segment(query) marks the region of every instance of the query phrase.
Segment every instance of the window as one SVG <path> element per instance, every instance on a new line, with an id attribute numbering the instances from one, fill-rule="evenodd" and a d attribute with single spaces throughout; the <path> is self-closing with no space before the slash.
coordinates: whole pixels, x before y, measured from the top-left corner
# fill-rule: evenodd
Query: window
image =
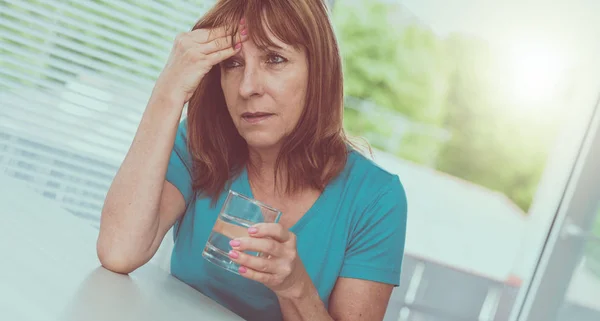
<path id="1" fill-rule="evenodd" d="M 150 1 L 125 2 L 117 1 L 16 1 L 0 2 L 0 173 L 30 182 L 43 197 L 50 198 L 75 215 L 97 224 L 104 197 L 132 139 L 154 81 L 165 62 L 176 34 L 188 30 L 212 1 Z"/>
<path id="2" fill-rule="evenodd" d="M 526 317 L 518 312 L 526 298 L 531 298 L 530 283 L 537 270 L 540 253 L 547 248 L 546 241 L 574 165 L 600 91 L 599 74 L 589 72 L 600 69 L 594 58 L 600 51 L 594 36 L 600 28 L 590 10 L 599 9 L 597 4 L 578 0 L 567 7 L 553 2 L 497 2 L 465 1 L 451 6 L 441 0 L 406 0 L 402 1 L 336 1 L 333 16 L 344 60 L 346 95 L 345 125 L 350 135 L 366 137 L 375 149 L 375 160 L 401 177 L 409 196 L 409 223 L 402 285 L 395 290 L 385 320 L 421 321 L 476 320 L 504 321 L 516 316 Z M 558 320 L 571 320 L 580 315 L 569 305 Z M 553 320 L 548 316 L 534 320 Z"/>
<path id="3" fill-rule="evenodd" d="M 556 320 L 570 320 L 587 321 L 597 320 L 600 316 L 600 303 L 599 299 L 600 291 L 600 172 L 597 165 L 600 161 L 600 108 L 589 129 L 589 134 L 581 154 L 582 156 L 576 167 L 568 187 L 568 196 L 557 214 L 553 229 L 548 238 L 547 245 L 539 261 L 525 305 L 520 313 L 529 320 L 544 320 L 557 316 Z"/>

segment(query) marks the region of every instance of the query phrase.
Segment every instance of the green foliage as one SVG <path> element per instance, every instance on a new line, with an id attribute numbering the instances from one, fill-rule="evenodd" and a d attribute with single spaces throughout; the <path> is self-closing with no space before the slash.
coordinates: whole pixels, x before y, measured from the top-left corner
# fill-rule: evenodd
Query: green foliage
<path id="1" fill-rule="evenodd" d="M 397 156 L 398 156 L 406 160 L 412 161 L 416 163 L 424 163 L 424 165 L 432 166 L 436 165 L 433 163 L 426 163 L 422 160 L 436 160 L 441 145 L 439 139 L 435 137 L 423 135 L 416 133 L 409 133 L 403 136 L 398 147 Z"/>
<path id="2" fill-rule="evenodd" d="M 364 136 L 376 147 L 393 153 L 402 158 L 426 165 L 505 194 L 524 210 L 528 210 L 545 164 L 549 148 L 556 130 L 556 118 L 541 122 L 524 112 L 532 107 L 514 101 L 499 89 L 507 79 L 501 63 L 502 54 L 482 40 L 461 34 L 451 35 L 445 38 L 438 36 L 396 4 L 378 1 L 343 1 L 335 4 L 334 19 L 344 61 L 346 95 L 372 102 L 380 108 L 358 112 L 347 107 L 345 125 L 350 134 Z M 450 132 L 445 139 L 433 130 L 413 130 L 420 126 L 432 126 Z M 394 112 L 411 122 L 401 123 L 385 114 L 381 116 L 382 111 Z"/>
<path id="3" fill-rule="evenodd" d="M 501 191 L 526 211 L 530 204 L 543 170 L 547 154 L 554 131 L 554 127 L 536 126 L 530 119 L 519 117 L 517 110 L 524 110 L 529 106 L 510 106 L 516 103 L 508 101 L 508 97 L 494 90 L 496 79 L 502 76 L 502 71 L 493 66 L 499 66 L 496 55 L 480 40 L 457 35 L 447 38 L 447 51 L 455 66 L 449 75 L 451 85 L 447 100 L 447 116 L 443 125 L 452 131 L 452 137 L 443 147 L 439 156 L 437 169 L 492 189 Z"/>
<path id="4" fill-rule="evenodd" d="M 352 134 L 363 137 L 369 140 L 370 145 L 379 149 L 385 149 L 384 139 L 389 135 L 390 128 L 385 128 L 379 125 L 382 123 L 382 119 L 378 115 L 372 114 L 372 117 L 366 117 L 356 110 L 355 109 L 347 108 L 344 117 L 344 124 L 346 128 L 351 128 Z M 376 135 L 371 135 L 372 133 L 376 133 Z"/>
<path id="5" fill-rule="evenodd" d="M 399 10 L 397 6 L 375 1 L 341 1 L 336 3 L 333 20 L 336 26 L 344 63 L 346 94 L 350 96 L 371 101 L 387 109 L 400 112 L 414 120 L 437 124 L 443 119 L 445 92 L 445 71 L 443 55 L 443 43 L 429 30 L 416 26 L 409 26 L 405 28 L 399 23 L 395 14 Z"/>

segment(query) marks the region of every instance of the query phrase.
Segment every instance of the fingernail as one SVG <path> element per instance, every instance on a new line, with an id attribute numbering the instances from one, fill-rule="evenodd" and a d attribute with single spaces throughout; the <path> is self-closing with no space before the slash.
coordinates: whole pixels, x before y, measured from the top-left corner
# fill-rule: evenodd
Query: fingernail
<path id="1" fill-rule="evenodd" d="M 236 251 L 230 251 L 229 254 L 230 257 L 234 259 L 236 259 L 240 256 L 239 255 Z"/>
<path id="2" fill-rule="evenodd" d="M 247 29 L 244 28 L 244 29 L 239 33 L 243 36 L 247 35 L 248 32 Z"/>
<path id="3" fill-rule="evenodd" d="M 241 25 L 245 24 L 245 18 L 243 18 L 240 20 L 240 24 L 243 24 Z"/>
<path id="4" fill-rule="evenodd" d="M 233 247 L 237 247 L 240 246 L 241 242 L 238 240 L 232 240 L 228 243 Z"/>
<path id="5" fill-rule="evenodd" d="M 234 48 L 235 50 L 239 50 L 242 46 L 242 44 L 241 43 L 237 43 Z"/>
<path id="6" fill-rule="evenodd" d="M 258 229 L 255 227 L 251 227 L 248 229 L 248 233 L 250 234 L 254 234 L 258 232 Z"/>
<path id="7" fill-rule="evenodd" d="M 239 272 L 242 273 L 242 274 L 247 272 L 247 269 L 245 267 L 241 266 L 239 269 Z"/>

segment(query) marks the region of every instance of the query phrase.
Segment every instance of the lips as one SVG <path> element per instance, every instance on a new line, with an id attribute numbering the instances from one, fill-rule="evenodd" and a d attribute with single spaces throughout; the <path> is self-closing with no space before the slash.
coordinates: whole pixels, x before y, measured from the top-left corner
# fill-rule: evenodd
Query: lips
<path id="1" fill-rule="evenodd" d="M 261 112 L 257 112 L 251 113 L 247 112 L 242 114 L 242 118 L 247 121 L 251 123 L 256 123 L 267 119 L 271 116 L 275 114 L 271 113 Z"/>
<path id="2" fill-rule="evenodd" d="M 273 115 L 272 113 L 260 112 L 258 112 L 252 113 L 247 112 L 242 114 L 242 117 L 246 118 L 246 117 L 250 118 L 255 117 L 261 117 Z"/>

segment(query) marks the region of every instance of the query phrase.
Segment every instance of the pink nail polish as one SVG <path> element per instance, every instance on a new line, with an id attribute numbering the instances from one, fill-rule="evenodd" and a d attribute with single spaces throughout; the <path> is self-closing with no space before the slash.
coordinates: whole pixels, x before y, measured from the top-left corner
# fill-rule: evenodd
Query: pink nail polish
<path id="1" fill-rule="evenodd" d="M 230 257 L 234 259 L 236 259 L 240 256 L 239 255 L 236 251 L 230 251 L 229 254 Z"/>
<path id="2" fill-rule="evenodd" d="M 237 43 L 234 48 L 237 50 L 239 50 L 241 48 L 242 44 L 241 43 Z"/>
<path id="3" fill-rule="evenodd" d="M 253 234 L 257 233 L 258 231 L 259 230 L 255 227 L 251 227 L 248 229 L 248 233 Z"/>
<path id="4" fill-rule="evenodd" d="M 232 247 L 236 247 L 240 246 L 241 242 L 238 240 L 233 240 L 229 243 Z"/>
<path id="5" fill-rule="evenodd" d="M 240 24 L 243 24 L 241 25 L 245 24 L 245 18 L 243 18 L 240 20 Z"/>
<path id="6" fill-rule="evenodd" d="M 241 266 L 239 269 L 239 272 L 242 273 L 242 274 L 247 272 L 247 269 L 245 267 Z"/>
<path id="7" fill-rule="evenodd" d="M 247 29 L 244 29 L 239 33 L 243 36 L 247 35 L 248 32 Z"/>

